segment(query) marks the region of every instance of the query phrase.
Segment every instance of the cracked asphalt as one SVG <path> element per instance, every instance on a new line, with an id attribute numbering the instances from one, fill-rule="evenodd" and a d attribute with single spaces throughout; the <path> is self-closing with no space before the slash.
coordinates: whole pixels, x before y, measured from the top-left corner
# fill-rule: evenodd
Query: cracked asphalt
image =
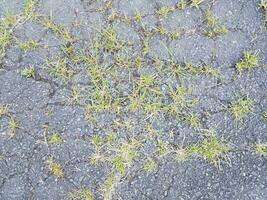
<path id="1" fill-rule="evenodd" d="M 157 16 L 156 11 L 163 6 L 174 6 L 181 1 L 173 0 L 37 0 L 34 9 L 38 17 L 29 19 L 23 18 L 24 0 L 0 0 L 0 16 L 4 17 L 7 11 L 18 17 L 18 23 L 10 30 L 12 37 L 11 41 L 0 54 L 0 105 L 8 105 L 9 113 L 0 117 L 0 200 L 42 200 L 91 199 L 82 195 L 71 197 L 70 193 L 85 188 L 91 191 L 94 199 L 151 200 L 224 200 L 228 199 L 239 200 L 267 200 L 267 156 L 252 150 L 254 144 L 267 142 L 267 120 L 261 116 L 267 109 L 267 35 L 264 12 L 258 0 L 203 0 L 198 9 L 189 5 L 184 10 L 178 9 L 173 10 L 164 17 Z M 39 20 L 47 15 L 57 24 L 65 28 L 75 39 L 71 44 L 75 52 L 84 53 L 92 51 L 90 40 L 96 35 L 100 34 L 99 30 L 112 24 L 119 40 L 131 43 L 119 52 L 129 57 L 141 54 L 146 36 L 144 26 L 149 32 L 149 51 L 144 57 L 143 68 L 136 70 L 123 68 L 117 71 L 116 80 L 112 77 L 108 78 L 112 92 L 129 96 L 131 85 L 127 77 L 133 74 L 139 77 L 144 74 L 155 73 L 162 91 L 168 90 L 164 85 L 182 83 L 191 88 L 191 95 L 198 98 L 199 103 L 188 110 L 197 114 L 201 120 L 198 128 L 191 127 L 181 119 L 162 114 L 154 117 L 141 111 L 131 112 L 124 103 L 119 111 L 106 110 L 94 113 L 93 120 L 84 111 L 89 99 L 93 80 L 84 64 L 67 61 L 69 66 L 73 71 L 71 78 L 65 81 L 51 74 L 44 64 L 59 58 L 63 54 L 64 39 L 55 32 L 47 29 Z M 121 174 L 111 190 L 111 196 L 105 197 L 102 187 L 114 166 L 107 161 L 94 166 L 90 161 L 96 150 L 90 138 L 97 133 L 103 139 L 110 130 L 114 131 L 121 142 L 131 137 L 145 141 L 138 151 L 138 155 L 123 175 Z M 181 146 L 200 142 L 202 136 L 198 133 L 204 129 L 215 129 L 217 136 L 227 142 L 232 148 L 227 154 L 227 160 L 222 160 L 218 166 L 201 156 L 193 156 L 181 162 L 176 161 L 171 155 L 158 156 L 156 148 L 159 141 L 163 141 L 175 148 Z M 157 58 L 164 61 L 173 58 L 179 62 L 201 63 L 210 64 L 221 72 L 219 77 L 205 76 L 200 75 L 181 81 L 168 75 L 163 69 L 158 71 L 153 65 L 152 58 Z M 254 102 L 253 109 L 242 121 L 235 121 L 227 109 L 229 105 L 244 90 Z M 205 12 L 207 8 L 211 10 L 227 28 L 227 32 L 209 38 L 205 33 L 206 29 Z M 259 66 L 238 74 L 234 66 L 239 62 L 246 51 L 255 51 L 259 59 Z M 48 166 L 48 161 L 51 157 L 63 167 L 64 177 L 55 177 Z M 40 47 L 25 51 L 18 48 L 17 42 L 29 40 L 39 41 Z M 101 58 L 105 70 L 114 64 L 113 53 L 104 52 Z M 154 31 L 158 27 L 163 27 L 168 31 L 180 31 L 179 39 L 174 39 Z M 151 172 L 145 171 L 142 165 L 147 156 L 156 161 L 157 167 Z M 63 139 L 60 144 L 52 145 L 47 142 L 48 138 L 53 133 L 59 133 Z M 35 70 L 34 78 L 28 78 L 22 75 L 21 70 L 32 65 Z M 78 102 L 71 104 L 70 99 L 73 93 L 73 86 L 77 87 L 81 94 Z M 10 119 L 15 119 L 18 123 L 15 134 L 10 136 Z M 161 133 L 152 140 L 146 131 L 149 126 Z M 137 12 L 143 17 L 140 23 L 128 19 L 135 16 Z M 106 154 L 112 156 L 112 150 L 106 149 Z"/>

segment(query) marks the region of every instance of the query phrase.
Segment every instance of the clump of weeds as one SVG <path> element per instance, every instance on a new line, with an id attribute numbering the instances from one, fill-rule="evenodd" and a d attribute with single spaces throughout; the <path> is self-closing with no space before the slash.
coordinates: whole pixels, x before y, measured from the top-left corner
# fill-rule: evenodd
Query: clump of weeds
<path id="1" fill-rule="evenodd" d="M 27 67 L 25 68 L 21 71 L 21 75 L 27 78 L 35 78 L 35 73 L 36 75 L 35 68 L 33 67 Z"/>
<path id="2" fill-rule="evenodd" d="M 38 48 L 40 45 L 37 41 L 33 40 L 31 40 L 24 42 L 20 42 L 18 43 L 18 47 L 25 52 Z"/>
<path id="3" fill-rule="evenodd" d="M 51 145 L 55 145 L 60 144 L 64 141 L 63 140 L 60 134 L 58 133 L 55 133 L 51 134 L 49 137 L 48 135 L 47 143 Z"/>
<path id="4" fill-rule="evenodd" d="M 64 175 L 64 171 L 62 165 L 58 163 L 51 157 L 50 157 L 47 162 L 48 166 L 48 168 L 51 174 L 56 177 L 58 178 L 62 178 Z"/>
<path id="5" fill-rule="evenodd" d="M 0 117 L 7 115 L 8 115 L 9 111 L 9 106 L 8 105 L 0 104 Z"/>
<path id="6" fill-rule="evenodd" d="M 214 15 L 212 11 L 208 10 L 207 12 L 206 10 L 206 19 L 208 27 L 207 33 L 206 31 L 207 36 L 212 37 L 214 37 L 220 34 L 227 33 L 228 31 L 228 30 L 225 25 L 222 24 L 217 16 Z"/>
<path id="7" fill-rule="evenodd" d="M 72 200 L 94 200 L 94 196 L 91 190 L 86 188 L 82 188 L 82 189 L 76 191 L 70 192 L 68 193 L 68 197 Z"/>
<path id="8" fill-rule="evenodd" d="M 261 143 L 263 144 L 260 143 L 255 145 L 255 150 L 256 152 L 261 154 L 265 156 L 267 156 L 267 143 Z"/>
<path id="9" fill-rule="evenodd" d="M 244 70 L 248 70 L 256 67 L 259 65 L 259 60 L 257 54 L 252 53 L 254 52 L 248 51 L 246 52 L 245 52 L 243 57 L 236 65 L 236 69 L 240 72 Z"/>
<path id="10" fill-rule="evenodd" d="M 239 121 L 243 119 L 246 116 L 253 111 L 253 104 L 254 104 L 252 100 L 247 96 L 249 95 L 241 95 L 241 96 L 234 100 L 229 107 L 229 112 L 231 113 L 235 120 Z"/>

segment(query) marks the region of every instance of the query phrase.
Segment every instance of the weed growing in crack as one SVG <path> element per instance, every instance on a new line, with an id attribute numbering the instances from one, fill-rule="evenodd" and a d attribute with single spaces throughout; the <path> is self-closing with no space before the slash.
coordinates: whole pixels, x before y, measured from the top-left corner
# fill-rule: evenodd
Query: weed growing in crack
<path id="1" fill-rule="evenodd" d="M 13 138 L 16 134 L 17 129 L 21 128 L 20 127 L 20 124 L 19 123 L 15 118 L 11 117 L 8 123 L 8 127 L 9 133 L 10 138 Z"/>
<path id="2" fill-rule="evenodd" d="M 169 86 L 169 92 L 168 94 L 171 100 L 167 107 L 167 110 L 169 114 L 180 115 L 183 109 L 188 108 L 194 105 L 198 102 L 198 99 L 195 97 L 191 95 L 191 89 L 181 85 L 182 86 L 177 86 L 174 90 L 173 88 Z"/>
<path id="3" fill-rule="evenodd" d="M 155 28 L 155 31 L 161 35 L 166 35 L 168 32 L 168 30 L 162 26 L 159 26 Z"/>
<path id="4" fill-rule="evenodd" d="M 253 101 L 246 95 L 242 95 L 242 96 L 238 98 L 232 102 L 229 108 L 229 111 L 235 119 L 235 120 L 239 121 L 243 119 L 246 115 L 252 112 L 253 108 Z"/>
<path id="5" fill-rule="evenodd" d="M 48 137 L 47 143 L 50 145 L 55 145 L 60 144 L 64 141 L 63 140 L 60 134 L 58 133 L 54 133 Z"/>
<path id="6" fill-rule="evenodd" d="M 176 61 L 172 60 L 167 64 L 170 66 L 171 71 L 170 73 L 172 78 L 180 77 L 184 77 L 190 75 L 190 76 L 203 75 L 208 76 L 208 75 L 216 77 L 219 76 L 219 71 L 212 66 L 207 64 L 195 65 L 191 63 L 177 63 Z"/>
<path id="7" fill-rule="evenodd" d="M 50 62 L 46 63 L 46 65 L 51 75 L 52 75 L 65 81 L 69 80 L 73 75 L 74 73 L 74 71 L 68 66 L 66 58 L 60 58 L 55 61 Z"/>
<path id="8" fill-rule="evenodd" d="M 182 147 L 184 146 L 177 148 L 175 151 L 175 158 L 178 162 L 182 162 L 186 160 L 190 157 L 191 153 L 188 147 Z"/>
<path id="9" fill-rule="evenodd" d="M 186 8 L 187 4 L 187 0 L 180 0 L 176 5 L 178 9 L 183 10 Z"/>
<path id="10" fill-rule="evenodd" d="M 212 37 L 214 37 L 220 34 L 227 33 L 228 31 L 228 30 L 225 25 L 222 24 L 217 16 L 214 15 L 212 11 L 208 10 L 207 9 L 205 16 L 206 14 L 206 19 L 208 27 L 207 33 L 206 31 L 207 36 Z"/>
<path id="11" fill-rule="evenodd" d="M 21 50 L 25 52 L 38 48 L 40 45 L 37 41 L 33 40 L 29 40 L 29 41 L 24 42 L 20 42 L 19 41 L 18 46 Z"/>
<path id="12" fill-rule="evenodd" d="M 45 28 L 50 30 L 60 36 L 63 40 L 64 44 L 68 44 L 72 42 L 73 42 L 73 38 L 69 31 L 64 27 L 60 25 L 59 25 L 52 21 L 49 17 L 46 17 L 42 19 L 42 23 Z"/>
<path id="13" fill-rule="evenodd" d="M 116 154 L 112 159 L 111 162 L 114 170 L 120 173 L 121 174 L 125 174 L 126 170 L 131 166 L 133 161 L 138 155 L 137 149 L 141 146 L 140 142 L 134 139 L 133 140 L 124 142 L 120 144 L 119 148 L 115 150 Z"/>
<path id="14" fill-rule="evenodd" d="M 113 10 L 110 15 L 109 15 L 107 19 L 108 19 L 108 21 L 112 23 L 113 22 L 117 19 L 119 18 L 119 16 L 118 12 Z"/>
<path id="15" fill-rule="evenodd" d="M 69 99 L 72 104 L 78 104 L 82 98 L 81 93 L 78 87 L 77 86 L 73 86 L 71 90 L 71 93 Z"/>
<path id="16" fill-rule="evenodd" d="M 150 173 L 155 171 L 157 168 L 157 164 L 153 159 L 149 158 L 145 160 L 144 163 L 143 168 L 145 171 Z"/>
<path id="17" fill-rule="evenodd" d="M 35 6 L 36 6 L 38 1 L 36 0 L 24 0 L 23 5 L 23 15 L 28 18 L 33 18 L 35 15 Z"/>
<path id="18" fill-rule="evenodd" d="M 134 18 L 135 21 L 141 23 L 143 18 L 142 14 L 140 12 L 136 12 Z"/>
<path id="19" fill-rule="evenodd" d="M 156 15 L 160 17 L 165 17 L 169 14 L 175 10 L 175 8 L 170 6 L 164 6 L 160 7 L 156 12 Z"/>
<path id="20" fill-rule="evenodd" d="M 111 173 L 106 179 L 101 187 L 101 192 L 104 200 L 111 200 L 114 192 L 115 192 L 115 189 L 117 185 L 118 180 L 116 179 L 118 179 L 114 173 Z"/>
<path id="21" fill-rule="evenodd" d="M 96 147 L 100 147 L 103 143 L 103 140 L 102 139 L 99 135 L 95 134 L 94 134 L 91 139 L 91 143 Z"/>
<path id="22" fill-rule="evenodd" d="M 256 144 L 255 146 L 255 150 L 256 152 L 261 154 L 265 156 L 267 156 L 267 143 L 262 143 L 264 144 Z"/>
<path id="23" fill-rule="evenodd" d="M 199 9 L 200 4 L 203 3 L 204 0 L 190 0 L 191 4 L 190 2 L 190 6 L 193 8 L 195 8 Z"/>
<path id="24" fill-rule="evenodd" d="M 27 67 L 25 68 L 21 71 L 21 75 L 27 78 L 35 78 L 35 73 L 36 75 L 35 68 L 33 67 Z"/>
<path id="25" fill-rule="evenodd" d="M 264 112 L 262 114 L 263 119 L 267 120 L 267 112 Z M 2 115 L 0 114 L 0 116 Z M 1 106 L 0 106 L 1 107 Z M 1 113 L 1 112 L 0 113 Z"/>
<path id="26" fill-rule="evenodd" d="M 159 139 L 157 147 L 157 151 L 160 156 L 163 156 L 169 151 L 170 147 L 168 143 L 164 141 L 160 140 Z"/>
<path id="27" fill-rule="evenodd" d="M 251 53 L 253 52 L 247 51 L 249 52 L 245 52 L 243 58 L 242 57 L 241 61 L 236 64 L 236 69 L 240 72 L 244 70 L 247 70 L 257 67 L 259 63 L 257 54 Z"/>
<path id="28" fill-rule="evenodd" d="M 9 111 L 9 106 L 8 105 L 0 104 L 0 117 L 7 115 L 8 115 Z"/>
<path id="29" fill-rule="evenodd" d="M 93 200 L 94 198 L 94 196 L 91 190 L 86 188 L 84 188 L 82 189 L 68 193 L 68 197 L 72 200 Z"/>
<path id="30" fill-rule="evenodd" d="M 167 34 L 169 34 L 171 39 L 174 40 L 176 40 L 180 38 L 182 34 L 180 31 L 172 31 Z"/>
<path id="31" fill-rule="evenodd" d="M 55 160 L 51 157 L 50 157 L 47 162 L 48 166 L 48 168 L 51 174 L 56 177 L 58 178 L 62 178 L 64 176 L 64 172 L 63 168 L 60 164 L 55 162 Z"/>
<path id="32" fill-rule="evenodd" d="M 127 68 L 128 69 L 132 67 L 132 65 L 131 58 L 127 56 L 120 55 L 116 55 L 114 58 L 116 65 L 120 66 L 121 67 Z"/>
<path id="33" fill-rule="evenodd" d="M 98 40 L 99 44 L 98 42 L 99 47 L 104 49 L 106 51 L 110 52 L 114 52 L 118 50 L 122 47 L 122 45 L 117 38 L 117 34 L 115 28 L 112 26 L 108 26 L 108 27 L 101 30 L 100 31 L 100 38 Z"/>
<path id="34" fill-rule="evenodd" d="M 17 20 L 15 15 L 8 13 L 8 14 L 1 18 L 0 19 L 0 54 L 4 53 L 5 49 L 6 46 L 11 43 L 12 38 L 10 29 L 14 26 Z"/>
<path id="35" fill-rule="evenodd" d="M 260 4 L 260 8 L 261 7 L 264 9 L 265 13 L 265 22 L 267 22 L 267 0 L 261 0 Z"/>
<path id="36" fill-rule="evenodd" d="M 185 116 L 185 122 L 191 126 L 194 127 L 198 127 L 200 123 L 200 120 L 198 116 L 194 114 L 191 114 L 191 113 Z"/>
<path id="37" fill-rule="evenodd" d="M 221 158 L 226 158 L 226 154 L 230 149 L 230 147 L 222 141 L 218 140 L 215 135 L 214 133 L 208 133 L 205 137 L 205 139 L 199 144 L 192 145 L 189 149 L 189 152 L 192 154 L 196 154 L 201 156 L 211 162 L 215 163 L 215 164 L 219 162 Z"/>

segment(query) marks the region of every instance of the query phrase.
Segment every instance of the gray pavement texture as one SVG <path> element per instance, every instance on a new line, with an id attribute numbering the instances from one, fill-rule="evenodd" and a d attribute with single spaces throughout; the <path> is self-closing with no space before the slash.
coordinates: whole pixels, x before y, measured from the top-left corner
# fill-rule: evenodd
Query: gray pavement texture
<path id="1" fill-rule="evenodd" d="M 0 0 L 0 200 L 63 200 L 67 199 L 102 200 L 201 200 L 267 200 L 267 31 L 266 26 L 267 2 L 257 0 Z M 251 61 L 245 61 L 245 53 L 250 54 Z M 238 66 L 242 61 L 246 62 L 241 70 Z"/>

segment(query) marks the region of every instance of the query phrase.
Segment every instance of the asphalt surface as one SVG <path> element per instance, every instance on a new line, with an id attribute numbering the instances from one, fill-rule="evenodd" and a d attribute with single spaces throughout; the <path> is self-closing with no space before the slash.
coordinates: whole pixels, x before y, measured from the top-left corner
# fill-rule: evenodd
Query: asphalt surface
<path id="1" fill-rule="evenodd" d="M 0 200 L 56 200 L 71 199 L 69 193 L 85 188 L 91 191 L 95 199 L 104 199 L 102 186 L 112 170 L 112 166 L 108 161 L 95 165 L 89 162 L 95 151 L 91 138 L 96 134 L 103 137 L 112 129 L 122 141 L 128 138 L 141 138 L 145 141 L 139 150 L 140 154 L 128 168 L 125 174 L 119 175 L 110 199 L 137 200 L 195 200 L 199 199 L 208 200 L 267 200 L 267 160 L 265 156 L 253 150 L 252 145 L 259 143 L 266 143 L 267 133 L 267 121 L 262 117 L 262 113 L 267 111 L 267 36 L 264 13 L 259 0 L 204 0 L 198 8 L 187 6 L 184 10 L 176 9 L 161 18 L 155 13 L 161 6 L 176 6 L 177 0 L 116 0 L 112 1 L 96 0 L 39 0 L 33 10 L 42 17 L 50 16 L 54 22 L 66 28 L 76 40 L 72 43 L 75 52 L 87 52 L 91 50 L 90 41 L 100 29 L 111 24 L 115 27 L 118 39 L 133 43 L 122 50 L 125 55 L 134 56 L 141 53 L 144 38 L 143 25 L 151 31 L 160 25 L 170 31 L 180 30 L 181 34 L 178 39 L 172 39 L 164 34 L 152 33 L 149 39 L 149 51 L 143 58 L 157 57 L 161 60 L 173 58 L 179 62 L 205 63 L 220 71 L 220 77 L 198 76 L 184 80 L 184 84 L 192 88 L 192 96 L 199 98 L 199 104 L 189 109 L 200 117 L 200 127 L 192 128 L 182 120 L 162 114 L 153 118 L 141 111 L 131 112 L 124 106 L 119 112 L 107 111 L 95 112 L 93 120 L 86 117 L 85 108 L 91 90 L 92 80 L 84 65 L 69 62 L 74 74 L 66 81 L 54 76 L 44 67 L 45 63 L 64 55 L 62 51 L 63 39 L 59 34 L 45 28 L 38 17 L 29 19 L 23 17 L 23 0 L 0 0 L 0 16 L 3 17 L 8 11 L 17 16 L 19 21 L 11 31 L 12 39 L 2 52 L 0 63 L 0 105 L 8 105 L 9 113 L 0 117 Z M 218 138 L 222 138 L 233 148 L 227 155 L 229 159 L 217 165 L 200 156 L 193 156 L 181 162 L 176 161 L 171 155 L 158 156 L 155 149 L 159 139 L 175 147 L 185 144 L 197 143 L 202 140 L 199 131 L 203 129 L 215 129 Z M 244 91 L 254 101 L 253 110 L 241 121 L 235 121 L 226 108 L 234 99 Z M 211 10 L 227 28 L 227 32 L 211 37 L 206 36 L 207 25 L 204 14 L 207 9 Z M 240 61 L 245 51 L 255 51 L 259 59 L 259 67 L 239 73 L 235 69 L 236 63 Z M 128 72 L 124 68 L 118 71 L 118 80 L 110 78 L 110 83 L 114 89 L 127 96 L 131 85 L 127 82 Z M 145 63 L 142 69 L 132 73 L 143 74 L 156 73 L 159 84 L 168 83 L 174 84 L 180 81 L 156 70 L 152 63 Z M 114 10 L 121 16 L 135 16 L 138 11 L 142 16 L 141 23 L 133 22 L 128 23 L 126 19 L 118 18 L 114 20 L 107 20 Z M 64 173 L 63 177 L 55 177 L 49 169 L 48 161 L 51 157 L 62 166 Z M 27 51 L 20 50 L 16 42 L 34 40 L 41 44 L 38 48 Z M 152 158 L 158 163 L 156 169 L 149 173 L 142 168 L 145 155 Z M 47 144 L 48 136 L 55 132 L 60 134 L 63 141 L 58 145 Z M 148 124 L 161 133 L 156 139 L 146 139 L 147 133 L 145 128 Z M 70 98 L 74 84 L 82 92 L 78 103 L 70 103 Z M 27 78 L 21 74 L 22 69 L 30 66 L 35 67 L 35 77 Z M 11 119 L 15 119 L 20 124 L 11 138 L 9 124 Z M 111 53 L 103 53 L 103 65 L 109 66 L 113 58 Z M 130 128 L 114 127 L 114 121 L 131 123 Z M 75 199 L 87 199 L 81 195 Z"/>

